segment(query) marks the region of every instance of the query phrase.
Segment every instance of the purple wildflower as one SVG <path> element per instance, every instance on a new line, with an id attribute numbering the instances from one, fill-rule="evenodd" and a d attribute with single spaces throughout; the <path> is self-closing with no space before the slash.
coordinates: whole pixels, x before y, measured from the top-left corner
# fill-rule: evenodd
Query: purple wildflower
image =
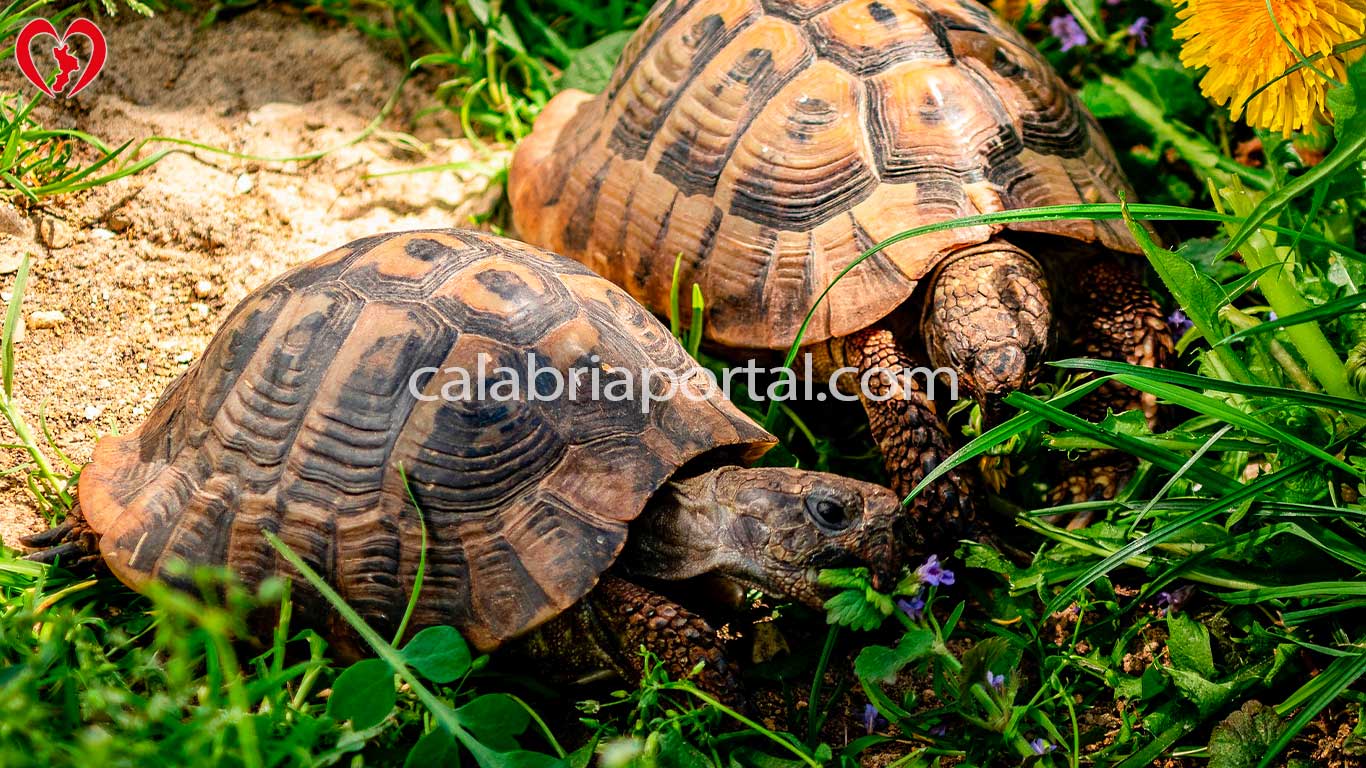
<path id="1" fill-rule="evenodd" d="M 862 720 L 868 734 L 871 734 L 880 728 L 885 727 L 889 724 L 886 718 L 882 717 L 877 709 L 872 703 L 867 703 L 865 707 Z"/>
<path id="2" fill-rule="evenodd" d="M 988 670 L 986 676 L 987 682 L 989 686 L 999 691 L 1004 687 L 1005 681 L 1005 675 L 994 673 Z"/>
<path id="3" fill-rule="evenodd" d="M 1089 42 L 1089 38 L 1075 17 L 1070 14 L 1053 17 L 1049 24 L 1050 31 L 1062 44 L 1061 50 L 1065 52 L 1073 48 L 1083 46 Z"/>
<path id="4" fill-rule="evenodd" d="M 1147 47 L 1149 42 L 1148 37 L 1148 31 L 1151 24 L 1148 18 L 1145 16 L 1137 18 L 1127 29 L 1128 35 L 1136 39 L 1140 46 Z"/>
<path id="5" fill-rule="evenodd" d="M 1184 605 L 1194 593 L 1195 585 L 1189 584 L 1174 590 L 1160 592 L 1157 599 L 1158 617 L 1164 617 L 1172 613 L 1179 612 Z"/>
<path id="6" fill-rule="evenodd" d="M 896 601 L 896 606 L 911 619 L 917 622 L 921 620 L 925 606 L 922 596 L 918 595 L 909 599 L 901 598 Z"/>
<path id="7" fill-rule="evenodd" d="M 1193 327 L 1193 323 L 1184 312 L 1183 310 L 1178 308 L 1167 317 L 1167 321 L 1173 333 L 1178 336 L 1182 335 Z"/>
<path id="8" fill-rule="evenodd" d="M 938 560 L 937 555 L 931 555 L 926 562 L 916 569 L 916 576 L 922 583 L 931 586 L 952 586 L 955 582 L 956 578 L 953 572 L 942 567 Z"/>
<path id="9" fill-rule="evenodd" d="M 1273 310 L 1269 311 L 1267 317 L 1269 321 L 1274 322 L 1278 319 L 1278 314 Z"/>
<path id="10" fill-rule="evenodd" d="M 1043 755 L 1054 751 L 1057 749 L 1056 745 L 1051 744 L 1042 738 L 1038 738 L 1030 742 L 1030 746 L 1033 752 L 1037 755 Z"/>
<path id="11" fill-rule="evenodd" d="M 930 736 L 943 736 L 947 734 L 947 726 L 941 723 L 942 724 L 937 724 L 930 728 L 928 732 Z"/>

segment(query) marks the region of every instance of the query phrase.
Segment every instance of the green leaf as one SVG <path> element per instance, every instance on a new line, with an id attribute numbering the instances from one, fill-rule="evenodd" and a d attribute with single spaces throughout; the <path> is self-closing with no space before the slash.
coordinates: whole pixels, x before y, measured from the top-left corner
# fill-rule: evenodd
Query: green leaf
<path id="1" fill-rule="evenodd" d="M 558 84 L 561 89 L 576 89 L 592 93 L 597 93 L 603 90 L 609 82 L 616 63 L 633 32 L 625 30 L 607 35 L 591 44 L 575 51 Z"/>
<path id="2" fill-rule="evenodd" d="M 1335 133 L 1338 142 L 1345 143 L 1352 135 L 1359 136 L 1366 131 L 1366 110 L 1362 110 L 1362 98 L 1366 93 L 1366 59 L 1359 59 L 1347 68 L 1347 81 L 1345 87 L 1333 88 L 1326 95 L 1327 104 L 1333 116 Z"/>
<path id="3" fill-rule="evenodd" d="M 1253 768 L 1275 742 L 1284 729 L 1284 725 L 1273 709 L 1266 706 L 1252 699 L 1214 728 L 1208 746 L 1209 755 L 1208 768 Z"/>
<path id="4" fill-rule="evenodd" d="M 1194 704 L 1203 718 L 1224 705 L 1234 692 L 1234 685 L 1230 683 L 1215 683 L 1195 672 L 1172 667 L 1165 670 L 1183 696 Z"/>
<path id="5" fill-rule="evenodd" d="M 358 731 L 365 730 L 379 724 L 393 711 L 396 701 L 396 690 L 394 682 L 394 672 L 386 662 L 380 659 L 365 659 L 354 664 L 342 672 L 334 684 L 327 706 L 327 713 L 337 721 L 351 721 L 352 729 Z"/>
<path id="6" fill-rule="evenodd" d="M 1172 613 L 1167 616 L 1167 626 L 1169 634 L 1168 648 L 1172 664 L 1176 668 L 1197 673 L 1206 678 L 1213 678 L 1216 672 L 1208 629 L 1202 624 L 1183 614 Z"/>
<path id="7" fill-rule="evenodd" d="M 458 764 L 458 750 L 453 737 L 443 729 L 439 727 L 426 733 L 413 745 L 404 761 L 404 768 L 431 768 L 431 766 L 452 765 Z"/>
<path id="8" fill-rule="evenodd" d="M 933 650 L 935 639 L 934 631 L 926 627 L 918 627 L 908 631 L 894 648 L 873 645 L 865 647 L 858 655 L 855 661 L 855 674 L 865 680 L 890 684 L 894 681 L 898 673 L 907 665 L 930 654 Z"/>
<path id="9" fill-rule="evenodd" d="M 467 644 L 457 630 L 448 626 L 435 626 L 424 629 L 415 635 L 400 652 L 412 668 L 434 683 L 443 684 L 457 680 L 470 669 L 471 655 Z"/>
<path id="10" fill-rule="evenodd" d="M 512 696 L 502 693 L 492 693 L 479 696 L 455 711 L 460 724 L 485 744 L 499 751 L 516 749 L 517 745 L 514 738 L 524 732 L 530 723 L 530 716 L 526 709 Z"/>
<path id="11" fill-rule="evenodd" d="M 862 593 L 851 591 L 843 591 L 830 598 L 824 605 L 827 615 L 827 623 L 839 625 L 866 631 L 875 629 L 881 625 L 885 617 L 877 608 L 867 602 Z"/>

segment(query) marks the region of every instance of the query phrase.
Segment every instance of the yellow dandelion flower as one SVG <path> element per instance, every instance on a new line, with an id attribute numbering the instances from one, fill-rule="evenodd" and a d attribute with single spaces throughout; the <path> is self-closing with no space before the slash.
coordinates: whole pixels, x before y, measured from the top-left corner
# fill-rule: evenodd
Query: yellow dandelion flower
<path id="1" fill-rule="evenodd" d="M 1183 41 L 1181 60 L 1189 68 L 1209 68 L 1199 83 L 1204 94 L 1218 103 L 1228 104 L 1237 120 L 1245 107 L 1248 124 L 1289 134 L 1304 129 L 1324 118 L 1325 96 L 1331 85 L 1325 74 L 1342 83 L 1348 61 L 1361 54 L 1357 51 L 1345 56 L 1333 55 L 1334 46 L 1361 38 L 1366 26 L 1366 0 L 1269 0 L 1274 22 L 1266 0 L 1178 0 L 1176 38 Z M 1281 76 L 1299 61 L 1286 39 L 1305 57 L 1323 56 L 1289 75 Z M 1270 84 L 1250 100 L 1256 90 Z"/>

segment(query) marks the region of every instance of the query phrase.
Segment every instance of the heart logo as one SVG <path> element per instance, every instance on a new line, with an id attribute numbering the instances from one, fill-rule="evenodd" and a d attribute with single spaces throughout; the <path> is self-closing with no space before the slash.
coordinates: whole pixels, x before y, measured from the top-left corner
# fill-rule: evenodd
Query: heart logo
<path id="1" fill-rule="evenodd" d="M 73 97 L 91 83 L 102 69 L 106 59 L 107 47 L 104 35 L 91 20 L 83 18 L 75 19 L 60 37 L 49 20 L 39 18 L 30 22 L 22 28 L 15 43 L 15 58 L 21 71 L 27 79 L 48 96 L 53 97 L 65 90 L 67 99 Z M 51 50 L 59 65 L 59 74 L 50 88 L 33 60 L 30 43 L 37 37 L 43 35 L 51 36 L 58 44 Z M 79 61 L 70 51 L 69 39 L 76 36 L 84 36 L 91 42 L 92 52 L 83 69 Z M 70 77 L 80 71 L 79 79 L 67 90 Z"/>

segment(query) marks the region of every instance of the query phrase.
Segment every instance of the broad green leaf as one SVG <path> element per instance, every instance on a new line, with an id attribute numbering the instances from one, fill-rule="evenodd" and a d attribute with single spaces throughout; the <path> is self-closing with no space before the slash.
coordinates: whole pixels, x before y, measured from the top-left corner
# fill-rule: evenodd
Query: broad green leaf
<path id="1" fill-rule="evenodd" d="M 500 751 L 516 749 L 515 737 L 523 733 L 530 723 L 530 716 L 526 709 L 512 696 L 502 693 L 492 693 L 479 696 L 456 710 L 456 715 L 461 724 L 485 744 Z"/>
<path id="2" fill-rule="evenodd" d="M 431 768 L 435 766 L 453 765 L 458 764 L 458 749 L 453 737 L 442 728 L 437 727 L 425 734 L 415 742 L 405 758 L 404 768 Z"/>
<path id="3" fill-rule="evenodd" d="M 1206 678 L 1213 678 L 1216 672 L 1208 629 L 1203 625 L 1182 613 L 1172 613 L 1167 616 L 1167 626 L 1169 634 L 1168 649 L 1172 664 L 1175 668 L 1194 672 Z"/>
<path id="4" fill-rule="evenodd" d="M 561 89 L 575 89 L 593 93 L 597 93 L 603 90 L 609 82 L 616 63 L 633 32 L 629 31 L 621 31 L 607 35 L 591 44 L 575 51 L 558 84 Z"/>
<path id="5" fill-rule="evenodd" d="M 1224 705 L 1232 695 L 1235 687 L 1229 683 L 1217 683 L 1207 679 L 1198 673 L 1169 666 L 1166 671 L 1181 694 L 1195 705 L 1203 718 Z"/>
<path id="6" fill-rule="evenodd" d="M 379 724 L 393 711 L 396 701 L 396 693 L 393 669 L 382 659 L 365 659 L 354 664 L 343 671 L 334 684 L 327 705 L 327 713 L 337 721 L 350 721 L 353 730 L 364 730 Z"/>
<path id="7" fill-rule="evenodd" d="M 1284 729 L 1284 725 L 1273 709 L 1265 706 L 1257 701 L 1253 700 L 1247 702 L 1214 728 L 1208 746 L 1209 755 L 1208 768 L 1254 768 Z"/>
<path id="8" fill-rule="evenodd" d="M 413 669 L 434 683 L 443 684 L 455 681 L 468 672 L 471 662 L 471 656 L 467 643 L 456 629 L 448 626 L 435 626 L 424 629 L 415 635 L 401 651 L 404 658 Z"/>
<path id="9" fill-rule="evenodd" d="M 927 627 L 917 627 L 907 631 L 895 647 L 889 647 L 873 645 L 865 647 L 858 655 L 855 661 L 855 672 L 861 679 L 884 683 L 891 683 L 905 666 L 928 655 L 934 648 L 935 636 L 933 631 Z"/>

